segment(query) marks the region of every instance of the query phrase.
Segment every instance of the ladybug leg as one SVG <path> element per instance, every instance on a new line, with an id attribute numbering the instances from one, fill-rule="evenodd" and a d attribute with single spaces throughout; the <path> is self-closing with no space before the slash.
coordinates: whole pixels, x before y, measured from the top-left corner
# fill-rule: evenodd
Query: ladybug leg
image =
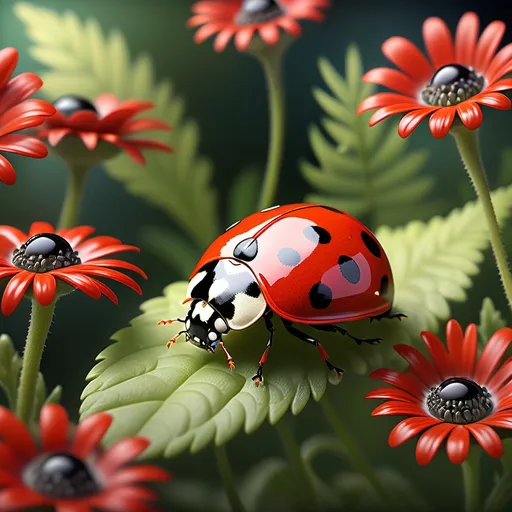
<path id="1" fill-rule="evenodd" d="M 374 345 L 378 344 L 382 342 L 382 338 L 358 338 L 353 336 L 345 329 L 339 326 L 331 324 L 319 324 L 310 326 L 316 329 L 327 332 L 338 332 L 342 334 L 347 336 L 353 340 L 359 345 L 366 343 Z"/>
<path id="2" fill-rule="evenodd" d="M 334 365 L 329 361 L 329 357 L 327 352 L 318 340 L 315 338 L 294 327 L 292 322 L 284 319 L 281 319 L 284 326 L 288 331 L 291 334 L 299 339 L 315 346 L 318 348 L 320 355 L 322 359 L 330 370 L 335 370 L 339 378 L 341 378 L 344 372 L 344 370 Z M 321 329 L 324 330 L 329 330 L 327 329 Z"/>
<path id="3" fill-rule="evenodd" d="M 266 327 L 269 333 L 269 337 L 266 346 L 266 348 L 260 359 L 258 369 L 256 375 L 252 379 L 257 387 L 263 382 L 263 367 L 266 363 L 268 359 L 268 354 L 272 345 L 273 336 L 275 329 L 271 319 L 273 315 L 272 310 L 268 310 L 264 315 L 264 319 Z"/>
<path id="4" fill-rule="evenodd" d="M 398 319 L 400 322 L 402 318 L 407 318 L 407 315 L 400 313 L 395 314 L 391 314 L 391 310 L 389 310 L 381 315 L 370 317 L 370 323 L 375 320 L 379 321 L 383 319 Z"/>

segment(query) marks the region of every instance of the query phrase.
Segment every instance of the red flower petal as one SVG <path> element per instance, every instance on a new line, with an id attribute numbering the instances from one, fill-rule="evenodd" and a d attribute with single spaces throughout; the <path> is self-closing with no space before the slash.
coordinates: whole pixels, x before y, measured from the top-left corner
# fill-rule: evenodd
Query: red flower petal
<path id="1" fill-rule="evenodd" d="M 431 132 L 434 137 L 438 138 L 442 138 L 446 136 L 449 132 L 452 126 L 454 119 L 456 111 L 456 107 L 443 107 L 433 113 L 429 120 L 429 127 Z"/>
<path id="2" fill-rule="evenodd" d="M 512 409 L 512 396 L 510 395 L 502 394 L 503 398 L 499 400 L 498 401 L 497 407 L 496 411 L 499 412 L 503 411 L 507 409 Z"/>
<path id="3" fill-rule="evenodd" d="M 67 273 L 61 270 L 52 271 L 52 274 L 76 289 L 78 289 L 93 299 L 99 299 L 101 296 L 101 291 L 95 280 L 85 275 L 78 273 L 78 271 L 72 268 L 71 272 Z"/>
<path id="4" fill-rule="evenodd" d="M 18 511 L 36 507 L 40 505 L 50 505 L 51 501 L 27 488 L 29 487 L 21 486 L 19 487 L 9 488 L 0 490 L 0 510 L 3 512 Z"/>
<path id="5" fill-rule="evenodd" d="M 12 134 L 6 135 L 0 138 L 0 151 L 4 151 L 34 158 L 45 158 L 48 154 L 48 150 L 44 143 L 37 138 L 16 134 Z"/>
<path id="6" fill-rule="evenodd" d="M 43 450 L 48 452 L 53 451 L 62 451 L 66 449 L 68 442 L 68 434 L 69 420 L 67 412 L 62 406 L 54 404 L 48 404 L 42 408 L 40 416 L 40 431 Z"/>
<path id="7" fill-rule="evenodd" d="M 476 101 L 481 104 L 487 106 L 501 110 L 507 110 L 511 108 L 511 102 L 509 98 L 502 94 L 497 92 L 485 92 L 476 97 Z"/>
<path id="8" fill-rule="evenodd" d="M 500 21 L 494 21 L 486 27 L 481 36 L 477 45 L 476 49 L 474 67 L 484 73 L 485 73 L 500 44 L 506 29 L 506 25 Z"/>
<path id="9" fill-rule="evenodd" d="M 221 25 L 217 23 L 210 23 L 205 25 L 204 25 L 197 30 L 194 36 L 194 41 L 198 44 L 200 44 L 216 33 L 221 29 Z"/>
<path id="10" fill-rule="evenodd" d="M 0 406 L 0 438 L 6 443 L 8 447 L 16 452 L 20 456 L 27 459 L 34 457 L 37 452 L 33 439 L 22 421 L 13 413 L 5 407 Z"/>
<path id="11" fill-rule="evenodd" d="M 463 347 L 460 363 L 460 376 L 467 377 L 472 377 L 477 356 L 478 346 L 478 331 L 476 326 L 474 323 L 467 326 L 464 336 Z"/>
<path id="12" fill-rule="evenodd" d="M 32 223 L 29 232 L 28 236 L 29 238 L 37 234 L 44 233 L 53 233 L 55 232 L 54 228 L 52 224 L 45 222 L 37 221 Z"/>
<path id="13" fill-rule="evenodd" d="M 469 66 L 474 65 L 474 59 L 479 30 L 479 18 L 474 12 L 468 12 L 463 15 L 460 20 L 457 27 L 455 42 L 455 53 L 456 61 L 464 65 Z"/>
<path id="14" fill-rule="evenodd" d="M 6 85 L 15 69 L 18 62 L 18 52 L 15 48 L 9 47 L 0 50 L 0 89 Z"/>
<path id="15" fill-rule="evenodd" d="M 510 79 L 506 79 L 500 80 L 492 85 L 492 86 L 487 87 L 485 90 L 486 94 L 488 92 L 505 91 L 511 89 L 512 89 L 512 78 L 508 78 Z"/>
<path id="16" fill-rule="evenodd" d="M 360 114 L 369 110 L 370 110 L 387 106 L 394 106 L 398 104 L 411 104 L 410 108 L 413 109 L 412 105 L 416 105 L 416 100 L 413 98 L 399 94 L 390 92 L 381 92 L 383 93 L 378 93 L 371 96 L 362 101 L 358 108 L 357 113 Z"/>
<path id="17" fill-rule="evenodd" d="M 41 79 L 36 75 L 32 73 L 23 73 L 11 79 L 4 89 L 0 89 L 0 106 L 1 112 L 5 112 L 14 106 L 20 103 L 28 98 L 38 90 L 40 89 L 43 83 Z"/>
<path id="18" fill-rule="evenodd" d="M 54 107 L 49 103 L 42 100 L 31 99 L 23 102 L 11 108 L 0 116 L 0 136 L 8 134 L 12 132 L 41 125 L 44 121 L 46 116 L 51 116 L 55 111 Z"/>
<path id="19" fill-rule="evenodd" d="M 407 138 L 417 127 L 429 114 L 437 109 L 436 107 L 431 108 L 433 109 L 425 108 L 419 110 L 415 110 L 404 115 L 401 120 L 398 127 L 398 131 L 399 135 L 403 138 Z"/>
<path id="20" fill-rule="evenodd" d="M 142 290 L 136 281 L 122 273 L 115 270 L 109 268 L 107 269 L 99 268 L 92 265 L 80 265 L 80 272 L 86 275 L 111 279 L 121 283 L 128 287 L 132 289 L 139 294 L 142 294 Z"/>
<path id="21" fill-rule="evenodd" d="M 391 399 L 397 401 L 401 401 L 419 404 L 420 400 L 416 397 L 407 392 L 400 389 L 392 388 L 379 388 L 369 392 L 365 397 L 367 399 Z"/>
<path id="22" fill-rule="evenodd" d="M 389 436 L 388 441 L 390 447 L 397 447 L 401 445 L 424 430 L 438 423 L 441 423 L 441 421 L 431 417 L 410 417 L 412 418 L 407 418 L 394 427 Z"/>
<path id="23" fill-rule="evenodd" d="M 80 254 L 82 258 L 82 261 L 86 264 L 95 264 L 98 259 L 108 255 L 110 255 L 122 252 L 140 252 L 139 247 L 117 243 L 118 244 L 100 247 L 93 250 L 89 250 L 89 245 L 87 250 L 80 250 Z"/>
<path id="24" fill-rule="evenodd" d="M 383 43 L 382 50 L 385 56 L 394 64 L 414 79 L 417 83 L 422 83 L 431 78 L 434 73 L 434 70 L 429 62 L 422 52 L 410 41 L 402 37 L 392 37 Z"/>
<path id="25" fill-rule="evenodd" d="M 443 379 L 453 375 L 454 369 L 451 359 L 444 344 L 434 334 L 424 330 L 420 335 L 429 352 L 433 362 L 437 369 Z"/>
<path id="26" fill-rule="evenodd" d="M 8 185 L 13 185 L 16 181 L 16 174 L 14 169 L 12 165 L 7 159 L 0 154 L 0 181 Z"/>
<path id="27" fill-rule="evenodd" d="M 72 228 L 58 231 L 58 234 L 67 240 L 70 245 L 75 249 L 84 240 L 95 232 L 95 228 L 90 226 L 80 226 Z"/>
<path id="28" fill-rule="evenodd" d="M 172 477 L 168 472 L 161 468 L 149 465 L 140 465 L 116 471 L 108 480 L 108 486 L 110 487 L 125 486 L 130 484 L 134 484 L 138 482 L 163 481 L 169 481 Z"/>
<path id="29" fill-rule="evenodd" d="M 12 449 L 3 442 L 0 441 L 0 467 L 9 472 L 13 474 L 19 474 L 20 468 L 22 464 L 18 454 Z"/>
<path id="30" fill-rule="evenodd" d="M 158 150 L 172 153 L 174 150 L 167 144 L 160 141 L 148 139 L 138 138 L 127 138 L 121 140 L 125 145 L 129 145 L 133 148 L 142 149 L 154 149 Z"/>
<path id="31" fill-rule="evenodd" d="M 406 95 L 409 96 L 415 96 L 419 85 L 407 75 L 395 69 L 389 68 L 374 68 L 366 73 L 362 78 L 362 82 L 372 83 L 384 86 Z"/>
<path id="32" fill-rule="evenodd" d="M 267 44 L 271 45 L 275 45 L 279 40 L 280 33 L 278 28 L 275 24 L 271 23 L 267 23 L 259 27 L 259 33 L 261 37 Z"/>
<path id="33" fill-rule="evenodd" d="M 147 275 L 140 268 L 135 265 L 128 262 L 122 260 L 108 259 L 103 259 L 94 261 L 94 266 L 107 267 L 116 268 L 120 268 L 133 271 L 137 273 L 145 279 L 147 279 Z"/>
<path id="34" fill-rule="evenodd" d="M 393 370 L 385 369 L 379 369 L 370 373 L 369 377 L 380 380 L 410 393 L 414 396 L 421 400 L 424 396 L 426 388 L 419 383 L 408 376 Z"/>
<path id="35" fill-rule="evenodd" d="M 289 17 L 282 17 L 275 20 L 276 25 L 278 25 L 282 28 L 287 32 L 295 37 L 299 37 L 301 35 L 302 31 L 300 24 L 294 19 Z"/>
<path id="36" fill-rule="evenodd" d="M 372 416 L 406 415 L 423 417 L 427 416 L 427 415 L 423 408 L 415 404 L 397 401 L 388 401 L 383 403 L 376 407 L 372 413 Z"/>
<path id="37" fill-rule="evenodd" d="M 104 93 L 96 98 L 95 103 L 96 110 L 97 110 L 101 117 L 105 117 L 110 113 L 116 110 L 119 105 L 119 101 L 116 95 L 112 93 Z"/>
<path id="38" fill-rule="evenodd" d="M 467 429 L 469 430 L 480 445 L 491 457 L 500 458 L 504 453 L 503 443 L 497 433 L 489 426 L 479 423 L 472 424 L 468 424 Z"/>
<path id="39" fill-rule="evenodd" d="M 505 411 L 501 411 L 480 422 L 489 426 L 500 428 L 512 429 L 512 410 L 506 410 Z"/>
<path id="40" fill-rule="evenodd" d="M 480 385 L 486 385 L 508 348 L 512 342 L 512 329 L 508 328 L 502 328 L 493 335 L 487 343 L 482 352 L 476 367 L 474 378 Z"/>
<path id="41" fill-rule="evenodd" d="M 431 462 L 445 438 L 451 432 L 455 425 L 447 423 L 441 423 L 432 427 L 421 436 L 416 446 L 416 458 L 419 465 L 426 465 Z"/>
<path id="42" fill-rule="evenodd" d="M 109 475 L 115 473 L 118 469 L 136 458 L 143 453 L 150 444 L 147 439 L 140 437 L 131 437 L 133 438 L 124 439 L 116 443 L 104 453 L 101 456 L 97 462 L 96 466 L 99 471 L 105 475 Z"/>
<path id="43" fill-rule="evenodd" d="M 16 248 L 24 242 L 28 238 L 27 235 L 20 230 L 16 228 L 9 226 L 4 225 L 0 225 L 0 243 L 6 241 L 12 245 L 12 249 Z M 9 258 L 11 255 L 9 253 Z M 12 252 L 12 250 L 9 251 Z"/>
<path id="44" fill-rule="evenodd" d="M 85 146 L 91 151 L 92 151 L 97 147 L 98 139 L 99 138 L 98 133 L 94 132 L 80 132 L 79 135 Z"/>
<path id="45" fill-rule="evenodd" d="M 78 424 L 70 451 L 76 456 L 82 458 L 86 458 L 100 445 L 101 441 L 112 423 L 112 416 L 106 413 L 95 413 L 86 418 Z"/>
<path id="46" fill-rule="evenodd" d="M 460 464 L 466 459 L 469 451 L 470 439 L 469 430 L 464 426 L 458 425 L 453 429 L 447 441 L 447 445 L 446 447 L 449 460 L 454 464 Z"/>
<path id="47" fill-rule="evenodd" d="M 493 84 L 495 80 L 497 80 L 506 74 L 501 72 L 501 70 L 512 62 L 512 43 L 509 43 L 498 52 L 491 62 L 486 73 L 489 84 Z"/>
<path id="48" fill-rule="evenodd" d="M 14 311 L 23 297 L 26 291 L 32 282 L 34 275 L 33 273 L 26 271 L 21 271 L 21 272 L 13 276 L 5 288 L 1 303 L 1 310 L 3 315 L 8 316 Z"/>
<path id="49" fill-rule="evenodd" d="M 434 67 L 438 69 L 455 61 L 455 50 L 453 40 L 449 29 L 444 21 L 437 17 L 433 17 L 426 20 L 423 26 L 423 36 L 427 52 Z"/>
<path id="50" fill-rule="evenodd" d="M 19 272 L 21 271 L 18 268 L 14 267 L 10 268 L 0 269 L 0 279 L 10 276 Z"/>
<path id="51" fill-rule="evenodd" d="M 56 505 L 55 512 L 92 512 L 92 510 L 89 501 L 81 502 L 83 501 L 67 501 L 65 502 L 58 502 Z"/>
<path id="52" fill-rule="evenodd" d="M 454 371 L 459 372 L 460 371 L 459 362 L 462 357 L 464 336 L 462 328 L 458 322 L 454 319 L 450 319 L 446 325 L 446 339 L 450 357 L 455 366 Z"/>
<path id="53" fill-rule="evenodd" d="M 473 130 L 479 128 L 482 123 L 483 119 L 482 112 L 478 104 L 472 101 L 465 101 L 456 106 L 457 112 L 462 122 L 468 129 Z"/>
<path id="54" fill-rule="evenodd" d="M 377 124 L 387 118 L 393 115 L 413 110 L 419 112 L 418 105 L 409 103 L 399 104 L 391 105 L 381 108 L 371 115 L 369 122 L 369 126 L 373 126 Z"/>
<path id="55" fill-rule="evenodd" d="M 105 510 L 109 512 L 157 512 L 157 509 L 149 506 L 145 501 L 156 500 L 157 498 L 156 494 L 148 489 L 137 487 L 120 487 L 122 488 L 111 489 L 89 500 L 94 509 Z"/>
<path id="56" fill-rule="evenodd" d="M 410 366 L 413 374 L 429 388 L 434 386 L 439 382 L 441 378 L 438 372 L 432 365 L 428 359 L 415 348 L 404 344 L 399 344 L 394 346 L 394 350 L 405 359 Z"/>
<path id="57" fill-rule="evenodd" d="M 19 485 L 20 485 L 21 481 L 20 480 L 13 472 L 9 471 L 6 470 L 6 466 L 2 465 L 3 469 L 0 469 L 0 486 L 3 487 L 13 487 Z"/>
<path id="58" fill-rule="evenodd" d="M 135 162 L 141 165 L 145 165 L 146 161 L 145 157 L 139 149 L 130 143 L 119 139 L 115 142 L 111 142 L 116 145 L 120 148 Z"/>
<path id="59" fill-rule="evenodd" d="M 67 128 L 53 128 L 49 130 L 47 138 L 48 138 L 48 142 L 51 146 L 55 146 L 67 135 L 71 133 L 71 129 Z"/>
<path id="60" fill-rule="evenodd" d="M 162 130 L 169 131 L 173 128 L 167 123 L 158 119 L 148 118 L 143 119 L 139 119 L 131 120 L 125 123 L 120 130 L 119 133 L 124 134 L 131 134 L 143 131 L 154 130 Z"/>
<path id="61" fill-rule="evenodd" d="M 214 50 L 217 52 L 221 52 L 224 50 L 236 31 L 234 28 L 226 28 L 219 33 L 215 39 L 214 44 Z"/>
<path id="62" fill-rule="evenodd" d="M 512 379 L 512 357 L 510 357 L 501 367 L 490 379 L 487 385 L 492 394 L 496 394 L 496 392 Z"/>
<path id="63" fill-rule="evenodd" d="M 95 112 L 87 110 L 84 110 L 73 113 L 66 121 L 66 126 L 77 132 L 88 132 L 92 131 L 96 132 L 100 130 L 100 122 L 98 118 L 98 114 Z"/>
<path id="64" fill-rule="evenodd" d="M 118 299 L 116 295 L 108 286 L 103 283 L 99 281 L 96 281 L 96 284 L 99 288 L 102 294 L 104 295 L 111 300 L 114 304 L 118 305 Z"/>
<path id="65" fill-rule="evenodd" d="M 54 277 L 51 273 L 35 274 L 33 286 L 34 295 L 37 300 L 41 306 L 48 306 L 52 303 L 55 298 L 56 292 L 56 281 Z"/>
<path id="66" fill-rule="evenodd" d="M 255 30 L 253 26 L 242 27 L 236 34 L 235 37 L 235 44 L 236 48 L 240 51 L 246 51 L 252 39 Z"/>
<path id="67" fill-rule="evenodd" d="M 75 246 L 75 250 L 79 251 L 82 261 L 88 261 L 90 257 L 89 254 L 99 249 L 105 248 L 107 246 L 119 245 L 121 243 L 119 239 L 109 236 L 98 236 L 89 239 L 79 245 Z"/>

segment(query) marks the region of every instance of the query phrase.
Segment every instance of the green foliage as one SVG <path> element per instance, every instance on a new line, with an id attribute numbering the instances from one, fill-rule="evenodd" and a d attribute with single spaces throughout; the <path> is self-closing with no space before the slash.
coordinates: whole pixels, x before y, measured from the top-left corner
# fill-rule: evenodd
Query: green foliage
<path id="1" fill-rule="evenodd" d="M 16 409 L 18 387 L 22 364 L 22 359 L 16 350 L 10 337 L 3 333 L 0 337 L 0 387 L 6 396 L 8 407 L 12 410 Z M 37 417 L 42 406 L 47 403 L 59 403 L 62 392 L 61 386 L 57 386 L 48 394 L 47 387 L 43 376 L 40 372 L 36 384 L 36 398 L 34 406 L 33 417 Z"/>
<path id="2" fill-rule="evenodd" d="M 491 298 L 487 297 L 483 300 L 480 312 L 480 322 L 478 328 L 482 346 L 484 346 L 496 331 L 506 326 L 506 323 L 500 311 L 496 309 L 494 304 Z"/>
<path id="3" fill-rule="evenodd" d="M 174 93 L 171 81 L 164 79 L 157 82 L 153 62 L 147 54 L 132 58 L 125 38 L 119 30 L 113 30 L 107 35 L 95 19 L 83 21 L 71 11 L 60 13 L 28 3 L 17 3 L 14 8 L 16 14 L 26 26 L 27 33 L 33 44 L 30 53 L 37 60 L 49 68 L 41 74 L 45 83 L 42 91 L 50 100 L 65 94 L 78 94 L 92 99 L 105 92 L 115 93 L 121 100 L 130 99 L 150 100 L 156 106 L 149 114 L 173 125 L 173 131 L 164 135 L 160 132 L 151 134 L 150 138 L 158 138 L 170 144 L 177 151 L 172 155 L 157 151 L 147 151 L 147 165 L 143 167 L 131 161 L 125 154 L 108 162 L 105 167 L 110 176 L 122 182 L 131 193 L 144 199 L 164 212 L 188 234 L 190 240 L 170 230 L 165 234 L 170 243 L 182 247 L 186 244 L 185 252 L 195 254 L 197 248 L 202 249 L 219 233 L 216 194 L 211 185 L 213 169 L 211 162 L 198 154 L 199 130 L 195 121 L 184 118 L 184 101 Z"/>
<path id="4" fill-rule="evenodd" d="M 301 163 L 302 174 L 316 192 L 307 196 L 306 201 L 331 205 L 348 211 L 352 214 L 364 218 L 373 227 L 383 224 L 395 225 L 405 220 L 426 217 L 439 210 L 437 205 L 426 200 L 434 185 L 434 177 L 420 174 L 428 159 L 426 150 L 406 151 L 409 142 L 399 137 L 395 125 L 386 129 L 380 124 L 370 128 L 368 124 L 370 113 L 357 116 L 357 108 L 361 101 L 376 90 L 373 84 L 361 84 L 363 66 L 358 48 L 354 44 L 347 49 L 345 78 L 325 59 L 319 59 L 320 73 L 331 92 L 318 88 L 314 88 L 315 99 L 326 114 L 322 125 L 334 144 L 323 134 L 321 128 L 315 125 L 310 130 L 310 143 L 319 165 L 317 166 L 305 161 Z"/>
<path id="5" fill-rule="evenodd" d="M 126 436 L 138 434 L 149 437 L 153 442 L 146 456 L 172 456 L 187 450 L 195 453 L 214 441 L 218 445 L 225 443 L 243 428 L 246 433 L 254 432 L 267 418 L 272 425 L 280 420 L 289 408 L 294 415 L 300 413 L 310 398 L 320 400 L 327 387 L 328 372 L 314 348 L 293 338 L 276 322 L 275 342 L 265 369 L 265 385 L 256 388 L 251 378 L 257 369 L 257 362 L 264 349 L 267 335 L 262 321 L 245 331 L 229 333 L 226 341 L 236 364 L 236 370 L 229 369 L 220 350 L 214 356 L 182 341 L 167 349 L 166 341 L 177 332 L 178 326 L 157 327 L 158 320 L 182 316 L 187 308 L 180 303 L 185 298 L 186 282 L 178 282 L 167 287 L 163 296 L 146 301 L 142 306 L 143 314 L 133 320 L 131 326 L 116 333 L 113 338 L 116 342 L 98 356 L 99 362 L 88 376 L 89 383 L 83 392 L 82 417 L 97 411 L 110 411 L 116 419 L 106 438 L 109 443 Z M 414 341 L 421 330 L 436 330 L 439 321 L 450 317 L 449 301 L 465 301 L 466 291 L 488 245 L 487 227 L 479 205 L 471 202 L 462 209 L 455 210 L 445 218 L 435 218 L 427 223 L 415 221 L 400 229 L 381 228 L 377 234 L 389 257 L 395 276 L 395 309 L 408 315 L 404 321 L 357 322 L 347 325 L 352 333 L 361 337 L 382 336 L 386 341 L 379 347 L 358 345 L 340 335 L 322 333 L 322 342 L 333 360 L 348 370 L 363 373 L 382 363 L 392 352 L 392 344 Z M 512 186 L 493 193 L 496 211 L 501 223 L 509 215 L 512 198 Z"/>
<path id="6" fill-rule="evenodd" d="M 260 171 L 256 168 L 248 168 L 235 176 L 228 197 L 228 219 L 229 225 L 257 211 L 259 195 L 260 184 L 262 177 Z"/>

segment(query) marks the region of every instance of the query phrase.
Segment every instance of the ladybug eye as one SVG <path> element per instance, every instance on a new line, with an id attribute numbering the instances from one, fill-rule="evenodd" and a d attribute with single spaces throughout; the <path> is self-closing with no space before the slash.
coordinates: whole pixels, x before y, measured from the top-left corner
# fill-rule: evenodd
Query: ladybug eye
<path id="1" fill-rule="evenodd" d="M 227 325 L 226 324 L 222 318 L 217 318 L 214 323 L 214 327 L 219 333 L 223 333 L 227 331 L 228 329 Z"/>

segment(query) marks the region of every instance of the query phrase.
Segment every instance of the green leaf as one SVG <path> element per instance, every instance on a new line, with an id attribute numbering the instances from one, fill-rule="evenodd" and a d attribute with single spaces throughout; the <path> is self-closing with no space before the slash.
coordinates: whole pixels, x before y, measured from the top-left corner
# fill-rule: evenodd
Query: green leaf
<path id="1" fill-rule="evenodd" d="M 351 44 L 346 53 L 346 76 L 342 77 L 326 59 L 319 59 L 320 72 L 330 92 L 315 87 L 313 92 L 315 99 L 327 116 L 321 123 L 329 137 L 323 134 L 318 125 L 310 128 L 310 144 L 318 162 L 317 166 L 301 161 L 301 170 L 305 179 L 316 191 L 305 198 L 309 202 L 318 202 L 342 208 L 362 217 L 372 227 L 383 224 L 397 225 L 404 220 L 426 218 L 434 211 L 439 212 L 439 203 L 427 199 L 435 186 L 434 176 L 420 176 L 428 160 L 428 152 L 422 150 L 406 152 L 407 142 L 398 136 L 396 126 L 389 127 L 385 133 L 382 125 L 368 127 L 369 114 L 357 115 L 357 109 L 361 101 L 376 90 L 372 84 L 362 84 L 363 64 L 357 46 Z"/>
<path id="2" fill-rule="evenodd" d="M 42 91 L 50 100 L 64 94 L 75 94 L 92 98 L 106 92 L 116 93 L 121 100 L 130 99 L 148 100 L 156 104 L 150 115 L 165 121 L 173 126 L 173 131 L 164 135 L 160 132 L 149 135 L 170 144 L 177 152 L 173 155 L 157 151 L 148 151 L 147 164 L 143 167 L 131 161 L 125 154 L 106 163 L 106 169 L 110 176 L 122 182 L 131 193 L 146 200 L 163 211 L 185 231 L 201 249 L 209 243 L 219 234 L 219 227 L 216 194 L 211 185 L 213 169 L 211 162 L 198 154 L 199 138 L 199 129 L 194 121 L 184 118 L 184 101 L 174 93 L 171 82 L 165 78 L 157 82 L 153 62 L 147 54 L 132 58 L 124 35 L 116 29 L 106 34 L 96 20 L 90 19 L 83 21 L 70 11 L 60 13 L 28 3 L 16 3 L 14 9 L 15 13 L 24 24 L 33 44 L 30 54 L 50 69 L 41 73 L 45 84 Z"/>
<path id="3" fill-rule="evenodd" d="M 234 223 L 257 211 L 260 185 L 262 174 L 257 168 L 248 168 L 235 176 L 233 183 L 229 192 L 228 201 L 228 220 L 229 224 Z"/>
<path id="4" fill-rule="evenodd" d="M 6 396 L 9 408 L 14 410 L 16 403 L 18 380 L 22 362 L 16 350 L 10 337 L 3 333 L 0 337 L 0 387 Z"/>
<path id="5" fill-rule="evenodd" d="M 231 508 L 221 487 L 212 485 L 198 480 L 189 480 L 181 478 L 175 478 L 171 485 L 161 485 L 161 494 L 163 501 L 162 505 L 169 505 L 168 510 L 178 510 L 181 512 L 202 512 L 207 502 L 209 512 L 231 512 Z"/>
<path id="6" fill-rule="evenodd" d="M 153 226 L 147 226 L 141 229 L 141 239 L 144 246 L 161 260 L 177 271 L 181 278 L 188 278 L 201 254 L 201 250 L 189 239 L 177 231 L 166 228 Z"/>
<path id="7" fill-rule="evenodd" d="M 485 345 L 495 332 L 507 325 L 500 311 L 496 309 L 494 304 L 491 298 L 487 297 L 483 300 L 480 312 L 480 322 L 478 328 L 482 345 Z"/>
<path id="8" fill-rule="evenodd" d="M 187 282 L 177 282 L 166 288 L 163 296 L 146 301 L 142 306 L 143 314 L 134 319 L 130 326 L 116 333 L 113 338 L 115 342 L 98 356 L 99 362 L 88 375 L 89 383 L 83 392 L 82 417 L 97 411 L 110 411 L 116 420 L 107 435 L 107 443 L 132 435 L 143 435 L 153 440 L 147 456 L 165 455 L 172 456 L 187 450 L 197 452 L 213 442 L 219 445 L 225 443 L 241 430 L 251 434 L 267 419 L 273 425 L 289 410 L 298 415 L 310 399 L 320 400 L 326 389 L 329 373 L 313 347 L 294 338 L 276 321 L 275 342 L 265 369 L 265 384 L 257 388 L 251 380 L 268 337 L 262 321 L 243 331 L 229 333 L 225 341 L 236 363 L 236 370 L 229 370 L 221 350 L 213 355 L 182 341 L 167 349 L 166 341 L 177 332 L 178 326 L 157 327 L 158 320 L 181 317 L 187 310 L 181 303 L 185 297 Z M 437 217 L 427 223 L 415 221 L 400 229 L 382 228 L 376 233 L 388 255 L 394 273 L 396 310 L 409 316 L 402 321 L 356 322 L 346 325 L 352 334 L 361 337 L 383 336 L 385 342 L 379 347 L 358 345 L 340 335 L 322 332 L 322 342 L 332 359 L 350 371 L 366 373 L 392 355 L 392 344 L 416 341 L 421 330 L 436 330 L 440 321 L 450 317 L 450 301 L 462 302 L 488 246 L 487 227 L 480 205 L 473 202 L 452 212 L 445 218 Z M 498 218 L 502 224 L 510 213 L 512 186 L 494 192 L 493 200 Z M 305 325 L 304 330 L 314 333 Z"/>

